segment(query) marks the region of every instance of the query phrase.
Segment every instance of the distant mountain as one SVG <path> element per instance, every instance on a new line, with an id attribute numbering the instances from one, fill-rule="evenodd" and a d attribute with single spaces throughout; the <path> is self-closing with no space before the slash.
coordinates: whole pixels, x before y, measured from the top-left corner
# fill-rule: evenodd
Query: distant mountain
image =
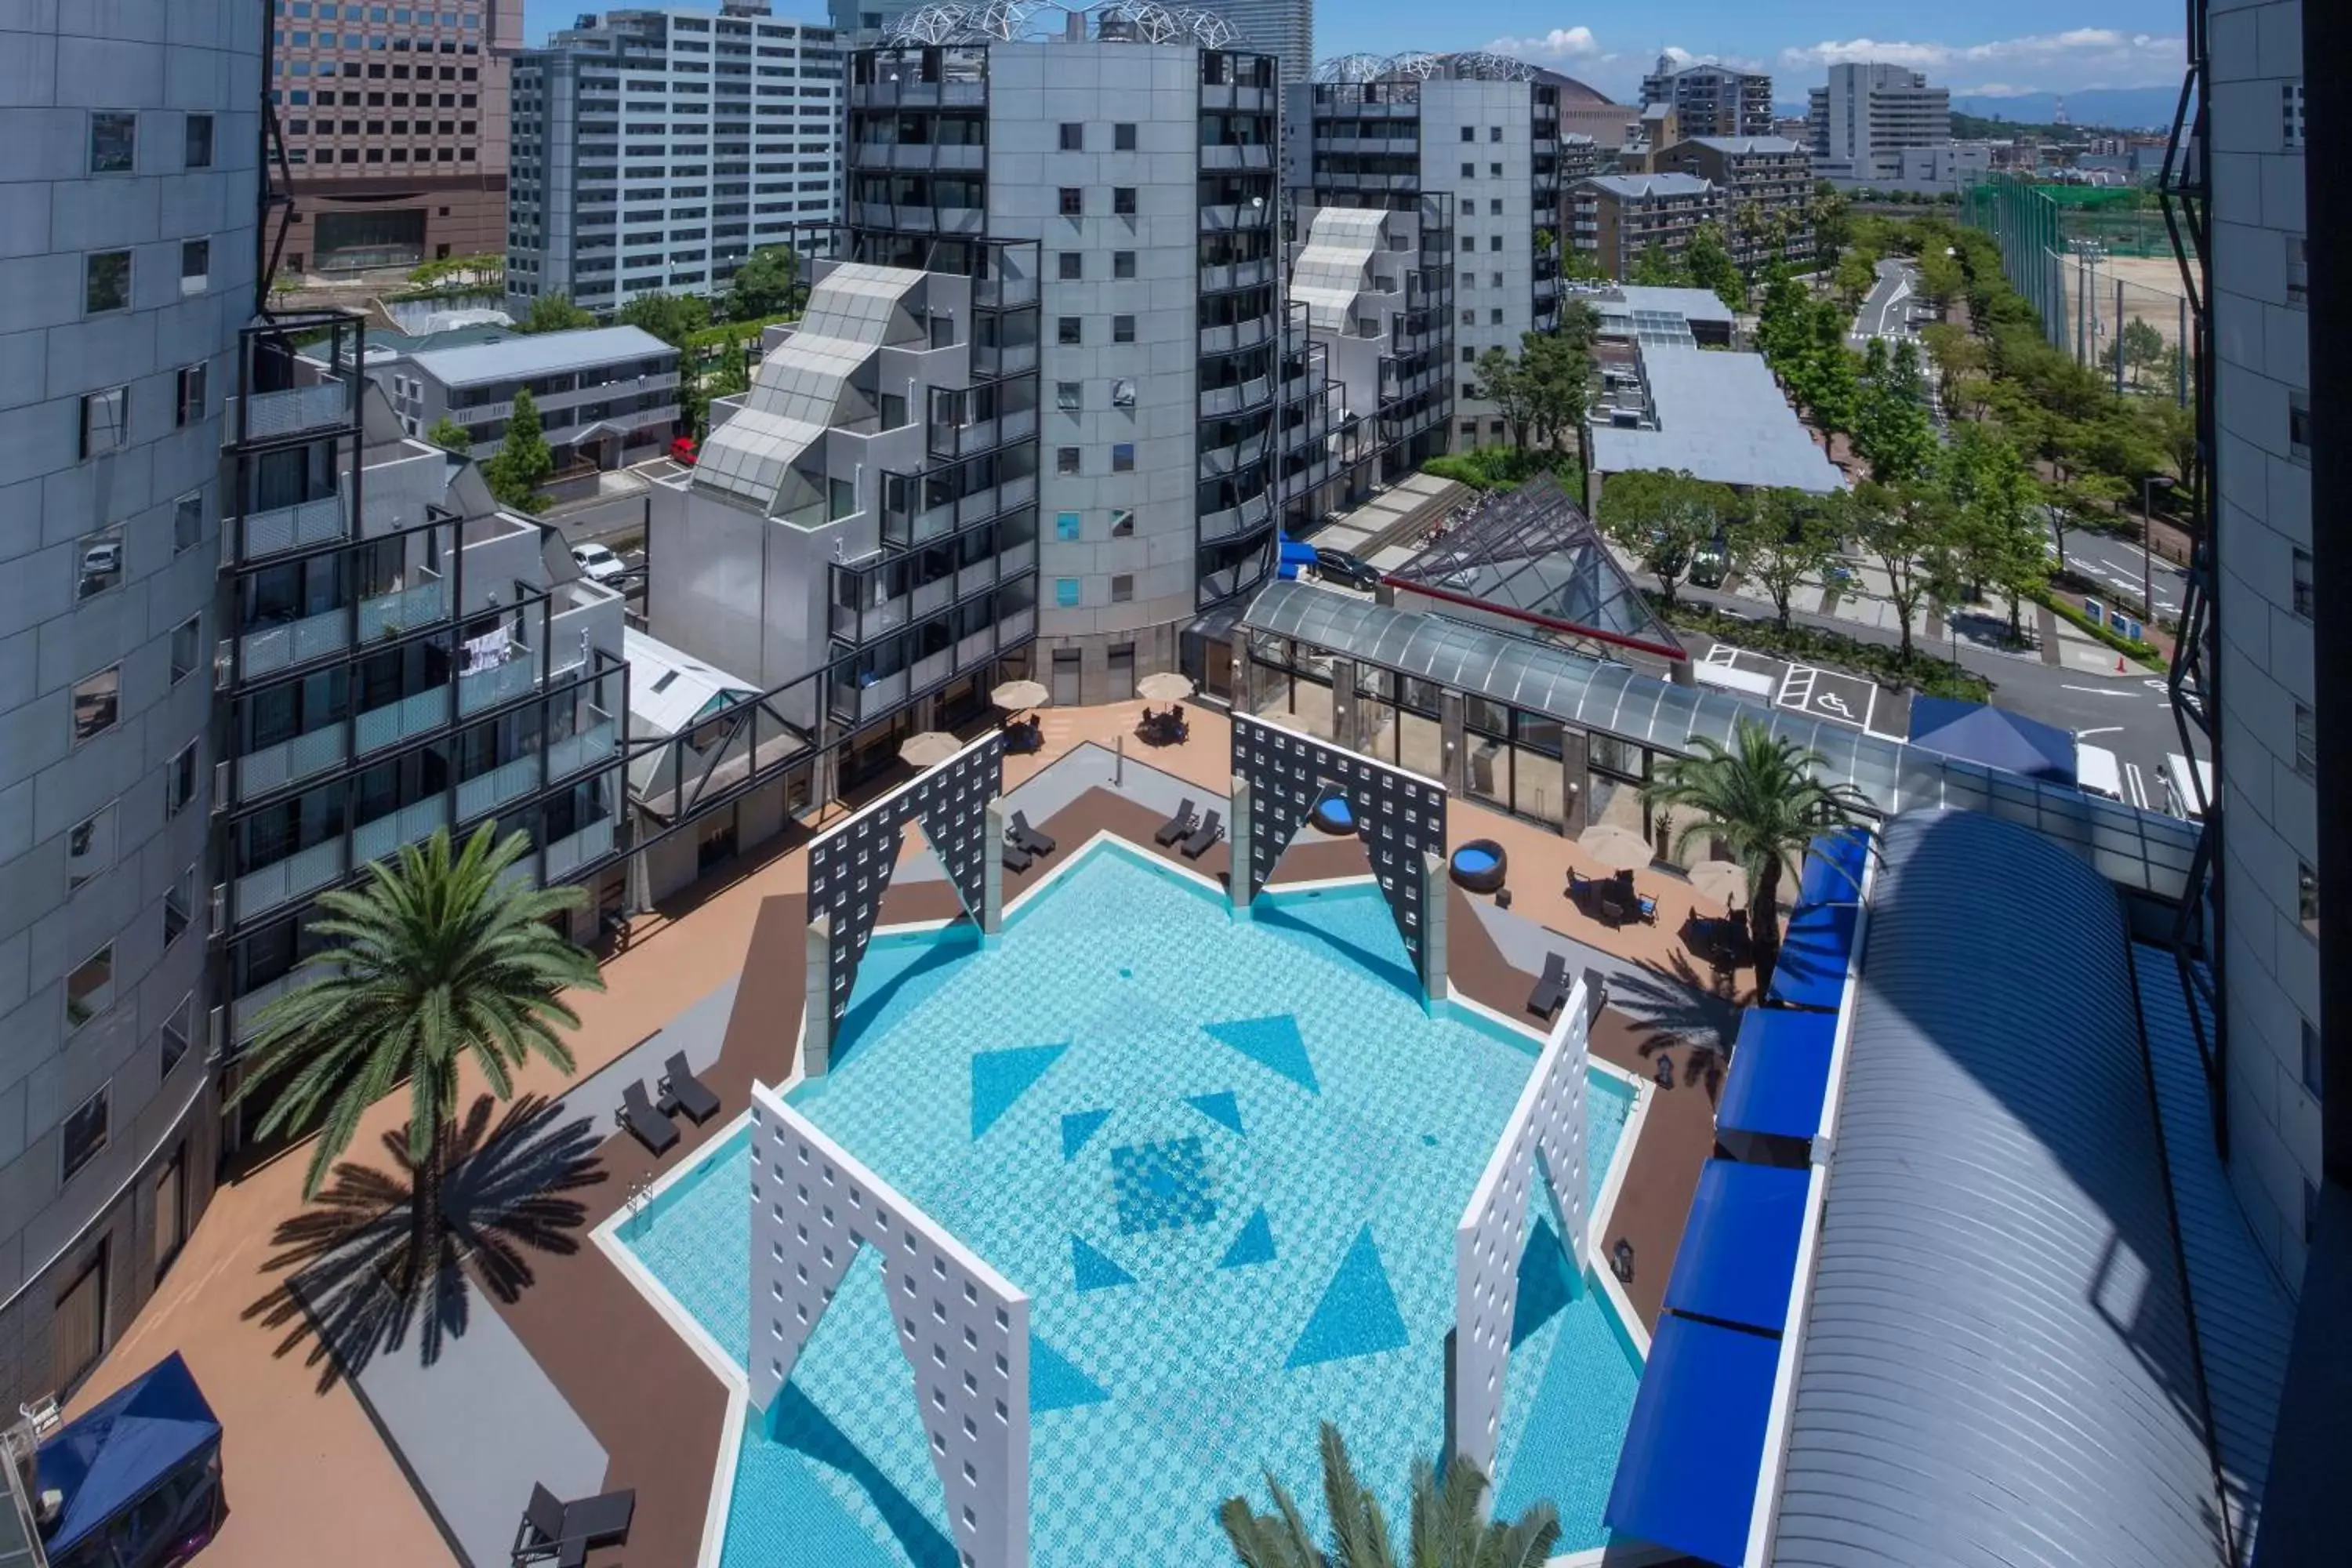
<path id="1" fill-rule="evenodd" d="M 2027 125 L 2049 124 L 2063 96 L 2071 123 L 2126 130 L 2168 130 L 2178 100 L 2178 88 L 2154 87 L 2131 89 L 2096 89 L 2062 94 L 2041 92 L 2018 95 L 1954 94 L 1950 105 L 1958 112 Z M 1809 107 L 1804 100 L 1775 102 L 1775 114 L 1783 117 L 1803 117 Z"/>

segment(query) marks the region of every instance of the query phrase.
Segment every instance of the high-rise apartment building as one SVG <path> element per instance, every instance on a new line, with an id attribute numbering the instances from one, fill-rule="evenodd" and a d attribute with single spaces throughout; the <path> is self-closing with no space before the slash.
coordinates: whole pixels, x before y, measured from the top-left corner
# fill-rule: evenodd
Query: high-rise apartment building
<path id="1" fill-rule="evenodd" d="M 902 15 L 920 8 L 928 0 L 828 0 L 828 18 L 844 47 L 877 43 Z"/>
<path id="2" fill-rule="evenodd" d="M 1680 258 L 1701 226 L 1724 222 L 1724 190 L 1705 177 L 1689 174 L 1600 175 L 1585 179 L 1570 187 L 1565 199 L 1567 243 L 1593 261 L 1603 277 L 1622 281 L 1631 278 L 1642 257 L 1654 251 L 1669 261 Z"/>
<path id="3" fill-rule="evenodd" d="M 1285 88 L 1309 79 L 1314 68 L 1314 0 L 1202 0 L 1202 7 L 1231 20 L 1238 33 L 1237 47 L 1276 56 L 1279 62 L 1278 79 Z"/>
<path id="4" fill-rule="evenodd" d="M 541 294 L 565 294 L 589 309 L 606 312 L 646 292 L 708 294 L 719 290 L 754 248 L 784 243 L 795 226 L 830 223 L 837 216 L 841 177 L 842 69 L 833 29 L 776 19 L 766 0 L 727 0 L 722 11 L 626 10 L 554 34 L 548 48 L 523 52 L 515 62 L 514 163 L 506 244 L 508 289 L 520 310 Z"/>
<path id="5" fill-rule="evenodd" d="M 1286 148 L 1286 175 L 1298 205 L 1411 208 L 1435 197 L 1453 231 L 1454 271 L 1450 300 L 1456 374 L 1454 445 L 1458 450 L 1506 437 L 1500 411 L 1478 395 L 1474 363 L 1490 347 L 1518 353 L 1524 332 L 1549 331 L 1558 323 L 1560 297 L 1562 79 L 1503 56 L 1408 56 L 1349 69 L 1346 61 L 1287 93 L 1294 130 Z"/>
<path id="6" fill-rule="evenodd" d="M 499 253 L 506 243 L 509 67 L 522 37 L 522 0 L 429 0 L 394 5 L 368 0 L 269 0 L 271 96 L 292 177 L 296 220 L 283 263 L 288 268 L 324 273 L 411 266 L 434 258 Z"/>
<path id="7" fill-rule="evenodd" d="M 1824 177 L 1869 181 L 1899 177 L 1904 149 L 1927 147 L 1950 140 L 1949 89 L 1929 85 L 1925 75 L 1901 67 L 1874 63 L 1845 63 L 1831 66 L 1826 86 L 1811 89 L 1808 128 L 1817 174 Z"/>
<path id="8" fill-rule="evenodd" d="M 149 1296 L 212 1193 L 218 1107 L 208 1055 L 205 949 L 213 659 L 224 402 L 234 395 L 236 331 L 254 310 L 264 8 L 249 0 L 176 0 L 170 6 L 17 6 L 0 18 L 0 50 L 18 65 L 0 109 L 0 134 L 16 152 L 0 178 L 0 203 L 20 216 L 0 306 L 0 565 L 9 587 L 0 597 L 0 1408 L 73 1387 Z"/>
<path id="9" fill-rule="evenodd" d="M 1654 71 L 1643 79 L 1642 103 L 1664 104 L 1674 109 L 1682 136 L 1761 137 L 1774 134 L 1772 81 L 1768 73 L 1741 71 L 1720 64 L 1696 63 L 1676 68 L 1670 57 L 1660 56 Z"/>
<path id="10" fill-rule="evenodd" d="M 1650 161 L 1655 172 L 1690 174 L 1712 183 L 1722 194 L 1725 240 L 1736 264 L 1751 274 L 1776 258 L 1798 264 L 1815 255 L 1812 226 L 1808 215 L 1813 186 L 1811 158 L 1801 144 L 1773 136 L 1696 136 L 1657 151 Z"/>

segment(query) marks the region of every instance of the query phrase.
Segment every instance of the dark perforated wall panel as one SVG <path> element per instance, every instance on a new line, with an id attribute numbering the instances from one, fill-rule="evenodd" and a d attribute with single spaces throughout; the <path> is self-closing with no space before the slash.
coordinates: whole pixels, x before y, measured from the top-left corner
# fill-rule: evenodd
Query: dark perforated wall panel
<path id="1" fill-rule="evenodd" d="M 1328 793 L 1347 797 L 1372 867 L 1417 973 L 1423 972 L 1422 854 L 1444 855 L 1447 795 L 1442 786 L 1328 743 L 1238 714 L 1233 721 L 1233 773 L 1250 786 L 1252 805 L 1244 902 L 1253 900 L 1316 804 Z"/>
<path id="2" fill-rule="evenodd" d="M 985 806 L 1001 791 L 1003 737 L 998 732 L 811 842 L 808 905 L 810 919 L 831 917 L 831 1018 L 838 1025 L 853 992 L 858 963 L 868 941 L 900 849 L 903 827 L 910 819 L 919 821 L 970 914 L 979 918 L 988 844 Z"/>

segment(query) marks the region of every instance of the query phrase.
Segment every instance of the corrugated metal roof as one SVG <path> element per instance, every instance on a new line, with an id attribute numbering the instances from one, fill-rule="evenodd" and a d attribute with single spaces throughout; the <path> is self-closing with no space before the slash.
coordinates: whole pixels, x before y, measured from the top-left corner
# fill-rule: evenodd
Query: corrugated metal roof
<path id="1" fill-rule="evenodd" d="M 1618 196 L 1636 200 L 1704 195 L 1714 188 L 1712 183 L 1704 177 L 1686 174 L 1669 173 L 1651 174 L 1618 174 L 1588 176 L 1580 183 L 1600 188 Z"/>
<path id="2" fill-rule="evenodd" d="M 448 387 L 534 378 L 606 364 L 617 361 L 664 356 L 676 360 L 678 352 L 637 326 L 621 326 L 531 334 L 511 334 L 469 346 L 419 352 L 411 356 L 411 364 Z"/>
<path id="3" fill-rule="evenodd" d="M 1844 476 L 1806 433 L 1760 355 L 1645 342 L 1639 350 L 1643 374 L 1657 418 L 1657 430 L 1620 428 L 1594 421 L 1588 430 L 1592 468 L 1604 474 L 1631 470 L 1686 471 L 1701 479 L 1738 486 L 1786 488 L 1821 494 L 1846 488 Z"/>
<path id="4" fill-rule="evenodd" d="M 2116 893 L 2085 868 L 2030 832 L 1970 813 L 1909 814 L 1887 826 L 1850 1039 L 1777 1508 L 1771 1560 L 1780 1564 L 2214 1568 L 2226 1553 Z"/>

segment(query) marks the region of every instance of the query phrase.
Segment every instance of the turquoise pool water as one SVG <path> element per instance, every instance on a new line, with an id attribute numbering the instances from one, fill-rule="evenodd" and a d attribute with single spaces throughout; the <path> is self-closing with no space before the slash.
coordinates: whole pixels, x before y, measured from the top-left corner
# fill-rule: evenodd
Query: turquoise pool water
<path id="1" fill-rule="evenodd" d="M 1534 1061 L 1534 1041 L 1470 1016 L 1427 1016 L 1383 900 L 1370 885 L 1286 897 L 1235 922 L 1219 898 L 1128 851 L 1102 845 L 1018 912 L 995 947 L 936 937 L 877 938 L 869 946 L 830 1078 L 795 1092 L 795 1106 L 1032 1295 L 1032 1561 L 1045 1568 L 1122 1561 L 1202 1568 L 1232 1563 L 1213 1511 L 1236 1491 L 1262 1500 L 1268 1468 L 1318 1516 L 1317 1424 L 1335 1420 L 1401 1531 L 1408 1466 L 1443 1441 L 1444 1342 L 1454 1314 L 1453 1228 Z M 753 1416 L 739 1454 L 725 1568 L 951 1568 L 955 1555 L 877 1275 L 869 1260 L 852 1270 L 766 1428 Z M 1524 1264 L 1497 1482 L 1503 1510 L 1549 1498 L 1561 1514 L 1564 1551 L 1602 1543 L 1601 1514 L 1640 1370 L 1598 1290 L 1570 1291 L 1543 1230 Z M 628 1226 L 627 1244 L 740 1364 L 748 1343 L 749 1131 L 730 1140 Z M 1631 1106 L 1630 1089 L 1594 1074 L 1590 1175 L 1596 1196 Z"/>

